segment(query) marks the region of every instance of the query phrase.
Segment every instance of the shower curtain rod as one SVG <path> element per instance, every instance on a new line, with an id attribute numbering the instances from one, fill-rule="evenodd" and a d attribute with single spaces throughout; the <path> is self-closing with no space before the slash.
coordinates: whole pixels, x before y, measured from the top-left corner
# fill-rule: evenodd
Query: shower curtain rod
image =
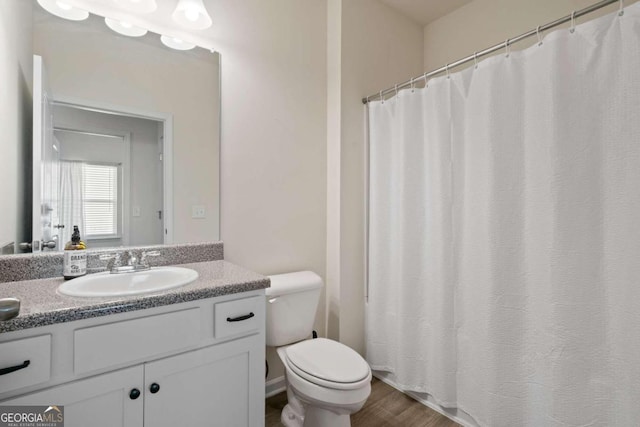
<path id="1" fill-rule="evenodd" d="M 621 11 L 623 6 L 623 0 L 604 0 L 580 10 L 575 11 L 568 15 L 554 21 L 538 27 L 537 28 L 483 50 L 434 70 L 413 78 L 402 83 L 362 99 L 362 103 L 366 104 L 370 101 L 381 98 L 384 99 L 385 95 L 396 92 L 396 91 L 410 86 L 420 80 L 426 80 L 431 77 L 441 73 L 446 72 L 453 68 L 469 62 L 473 61 L 502 49 L 506 49 L 513 44 L 532 36 L 538 35 L 542 32 L 572 21 L 575 23 L 575 19 L 600 9 L 614 3 L 620 3 Z"/>

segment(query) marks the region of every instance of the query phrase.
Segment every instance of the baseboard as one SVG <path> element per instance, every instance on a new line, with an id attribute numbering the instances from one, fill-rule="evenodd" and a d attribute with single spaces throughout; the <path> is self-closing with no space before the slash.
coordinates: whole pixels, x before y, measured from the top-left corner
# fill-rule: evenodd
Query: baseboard
<path id="1" fill-rule="evenodd" d="M 266 382 L 265 389 L 265 398 L 268 398 L 284 391 L 286 391 L 286 382 L 284 376 L 281 376 L 270 380 Z"/>
<path id="2" fill-rule="evenodd" d="M 419 393 L 403 390 L 390 378 L 387 373 L 381 372 L 373 372 L 374 376 L 383 382 L 403 393 L 411 397 L 422 404 L 439 413 L 464 427 L 477 427 L 478 425 L 473 419 L 472 417 L 460 410 L 446 408 L 431 400 L 430 401 L 431 395 L 424 393 Z"/>

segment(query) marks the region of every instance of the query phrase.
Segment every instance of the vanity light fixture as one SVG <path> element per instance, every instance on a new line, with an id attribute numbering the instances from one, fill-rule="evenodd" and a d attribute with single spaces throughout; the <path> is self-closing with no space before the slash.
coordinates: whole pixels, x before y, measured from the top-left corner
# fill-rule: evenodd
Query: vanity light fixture
<path id="1" fill-rule="evenodd" d="M 205 8 L 203 0 L 180 0 L 173 14 L 173 19 L 186 26 L 197 29 L 202 29 L 212 26 L 212 21 Z M 63 0 L 37 0 L 38 4 L 50 13 L 62 18 L 79 21 L 89 18 L 90 12 L 75 7 Z M 132 37 L 140 37 L 146 35 L 148 30 L 134 25 L 127 21 L 105 17 L 105 24 L 112 30 L 120 34 Z M 134 13 L 146 13 L 153 12 L 157 7 L 156 0 L 111 0 Z M 194 49 L 197 45 L 172 36 L 160 35 L 161 42 L 166 46 L 173 49 L 184 51 Z"/>
<path id="2" fill-rule="evenodd" d="M 76 8 L 67 3 L 63 0 L 37 0 L 38 4 L 50 13 L 61 18 L 77 21 L 81 21 L 87 19 L 89 16 L 89 12 L 81 9 Z"/>
<path id="3" fill-rule="evenodd" d="M 105 18 L 105 23 L 109 28 L 118 33 L 127 36 L 133 37 L 137 37 L 144 36 L 147 32 L 147 30 L 133 25 L 125 21 L 121 21 L 109 18 Z"/>
<path id="4" fill-rule="evenodd" d="M 172 15 L 174 21 L 183 26 L 190 29 L 202 30 L 211 27 L 212 23 L 212 20 L 207 11 L 202 0 L 179 0 L 176 8 Z"/>
<path id="5" fill-rule="evenodd" d="M 117 3 L 122 7 L 126 9 L 131 12 L 138 13 L 149 13 L 153 12 L 157 9 L 157 5 L 155 0 L 113 0 Z"/>
<path id="6" fill-rule="evenodd" d="M 192 49 L 197 45 L 190 43 L 186 42 L 178 38 L 167 36 L 165 35 L 161 35 L 161 41 L 164 45 L 173 49 L 180 50 L 188 50 Z"/>

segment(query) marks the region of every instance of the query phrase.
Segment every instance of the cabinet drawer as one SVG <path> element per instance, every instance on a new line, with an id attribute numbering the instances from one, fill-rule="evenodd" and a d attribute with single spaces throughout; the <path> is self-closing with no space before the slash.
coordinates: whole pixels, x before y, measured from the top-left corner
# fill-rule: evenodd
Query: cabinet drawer
<path id="1" fill-rule="evenodd" d="M 215 337 L 219 339 L 231 336 L 240 335 L 245 335 L 258 330 L 260 323 L 258 316 L 262 313 L 262 309 L 258 304 L 265 304 L 265 297 L 256 296 L 256 297 L 247 298 L 225 302 L 215 304 L 214 313 Z"/>
<path id="2" fill-rule="evenodd" d="M 74 373 L 84 373 L 98 370 L 113 366 L 140 361 L 197 345 L 201 339 L 201 317 L 199 308 L 194 308 L 174 312 L 81 329 L 74 331 Z"/>
<path id="3" fill-rule="evenodd" d="M 48 381 L 50 377 L 51 365 L 51 335 L 44 335 L 36 337 L 23 339 L 14 341 L 6 342 L 0 344 L 0 370 L 4 370 L 4 374 L 0 376 L 0 393 L 18 389 L 29 386 Z M 6 368 L 15 368 L 15 370 L 11 369 Z"/>

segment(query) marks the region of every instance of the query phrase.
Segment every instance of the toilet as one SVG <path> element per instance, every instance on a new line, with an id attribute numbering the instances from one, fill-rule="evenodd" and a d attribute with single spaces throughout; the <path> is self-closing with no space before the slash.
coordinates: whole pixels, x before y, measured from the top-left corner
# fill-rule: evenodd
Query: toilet
<path id="1" fill-rule="evenodd" d="M 350 427 L 350 415 L 360 410 L 371 393 L 371 370 L 366 361 L 355 351 L 339 342 L 323 338 L 310 339 L 323 282 L 317 274 L 309 271 L 298 272 L 271 276 L 271 287 L 266 289 L 267 302 L 266 321 L 266 345 L 277 348 L 277 352 L 285 367 L 288 402 L 281 414 L 281 422 L 288 427 Z"/>

